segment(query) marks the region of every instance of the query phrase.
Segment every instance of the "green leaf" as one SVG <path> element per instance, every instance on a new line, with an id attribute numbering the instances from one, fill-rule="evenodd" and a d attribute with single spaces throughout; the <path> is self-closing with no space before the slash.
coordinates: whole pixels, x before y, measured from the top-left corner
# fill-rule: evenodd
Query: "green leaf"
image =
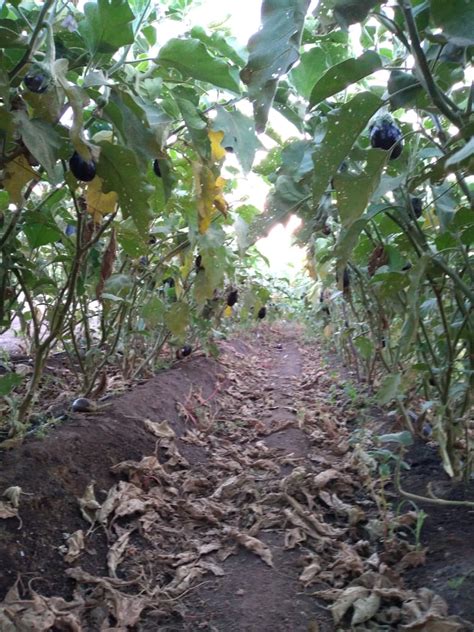
<path id="1" fill-rule="evenodd" d="M 413 445 L 414 441 L 412 433 L 408 431 L 403 431 L 396 433 L 391 433 L 378 436 L 379 440 L 383 443 L 387 443 L 391 442 L 398 443 L 402 445 L 407 446 Z"/>
<path id="2" fill-rule="evenodd" d="M 28 223 L 23 229 L 31 248 L 37 248 L 44 245 L 54 243 L 62 238 L 62 233 L 57 228 L 39 223 Z"/>
<path id="3" fill-rule="evenodd" d="M 61 144 L 61 140 L 57 132 L 54 127 L 46 122 L 36 119 L 30 119 L 24 111 L 18 110 L 14 115 L 17 127 L 23 141 L 29 151 L 34 157 L 46 170 L 49 176 L 53 177 L 54 168 L 59 156 L 58 155 Z"/>
<path id="4" fill-rule="evenodd" d="M 179 338 L 184 335 L 188 326 L 190 318 L 190 309 L 188 304 L 180 301 L 179 302 L 175 302 L 165 314 L 164 319 L 167 326 L 171 333 Z"/>
<path id="5" fill-rule="evenodd" d="M 280 175 L 277 179 L 274 187 L 267 199 L 266 207 L 266 212 L 257 216 L 250 228 L 251 242 L 268 233 L 271 228 L 277 224 L 286 220 L 289 215 L 293 213 L 299 212 L 307 206 L 311 196 L 309 183 L 284 175 Z"/>
<path id="6" fill-rule="evenodd" d="M 474 44 L 474 2 L 471 0 L 451 0 L 448 2 L 445 0 L 431 0 L 431 15 L 436 26 L 442 29 L 444 36 L 453 43 L 459 46 L 469 46 Z"/>
<path id="7" fill-rule="evenodd" d="M 334 182 L 337 194 L 337 204 L 342 226 L 347 227 L 360 217 L 365 210 L 380 180 L 381 174 L 388 159 L 387 152 L 382 152 L 372 149 L 367 152 L 367 162 L 366 167 L 363 173 L 357 175 L 346 172 L 334 175 Z"/>
<path id="8" fill-rule="evenodd" d="M 185 77 L 191 77 L 197 80 L 206 82 L 238 94 L 241 92 L 237 69 L 230 67 L 228 63 L 213 57 L 202 42 L 194 38 L 184 39 L 172 38 L 160 49 L 157 60 L 160 65 L 166 68 L 170 67 L 176 69 Z"/>
<path id="9" fill-rule="evenodd" d="M 334 16 L 337 21 L 342 27 L 346 28 L 350 25 L 365 20 L 371 9 L 373 9 L 381 0 L 334 0 Z"/>
<path id="10" fill-rule="evenodd" d="M 423 255 L 414 267 L 410 272 L 410 287 L 407 292 L 408 297 L 405 320 L 403 324 L 397 347 L 397 353 L 396 357 L 398 362 L 403 358 L 416 338 L 419 322 L 419 311 L 422 287 L 429 259 L 426 255 Z"/>
<path id="11" fill-rule="evenodd" d="M 372 51 L 366 51 L 359 57 L 346 60 L 330 68 L 317 82 L 312 89 L 310 97 L 310 107 L 312 108 L 325 99 L 343 90 L 352 84 L 371 74 L 382 67 L 382 63 L 379 55 Z"/>
<path id="12" fill-rule="evenodd" d="M 117 297 L 124 299 L 130 292 L 133 286 L 133 280 L 131 276 L 124 274 L 112 274 L 105 282 L 104 290 L 109 296 L 106 297 L 110 300 L 117 300 Z M 105 293 L 101 295 L 105 297 Z"/>
<path id="13" fill-rule="evenodd" d="M 225 36 L 221 33 L 214 31 L 209 36 L 201 26 L 196 26 L 192 28 L 190 33 L 191 37 L 198 39 L 204 43 L 208 48 L 213 49 L 221 55 L 226 57 L 239 67 L 244 65 L 246 61 L 245 51 L 241 51 L 235 38 L 229 36 Z"/>
<path id="14" fill-rule="evenodd" d="M 140 234 L 145 235 L 148 231 L 148 227 L 152 216 L 149 207 L 149 198 L 154 189 L 145 180 L 146 175 L 140 167 L 134 152 L 128 148 L 103 141 L 101 145 L 101 153 L 96 173 L 104 180 L 104 192 L 115 191 L 119 197 L 119 202 L 125 219 L 132 218 Z"/>
<path id="15" fill-rule="evenodd" d="M 278 81 L 282 75 L 287 74 L 299 57 L 299 49 L 304 21 L 310 0 L 263 0 L 261 14 L 261 29 L 249 39 L 248 48 L 250 52 L 249 61 L 241 73 L 242 80 L 248 87 L 248 95 L 253 104 L 257 132 L 262 132 L 265 128 L 271 106 L 276 92 Z"/>
<path id="16" fill-rule="evenodd" d="M 368 121 L 383 104 L 382 100 L 370 92 L 362 92 L 333 112 L 329 113 L 326 133 L 322 141 L 313 154 L 314 171 L 313 190 L 314 203 L 318 204 L 321 197 L 327 188 L 330 178 L 337 170 L 366 126 Z"/>
<path id="17" fill-rule="evenodd" d="M 4 376 L 0 377 L 0 397 L 4 397 L 9 394 L 12 390 L 22 382 L 23 378 L 15 373 L 9 373 Z"/>
<path id="18" fill-rule="evenodd" d="M 79 24 L 79 30 L 91 53 L 113 53 L 121 47 L 134 42 L 134 35 L 132 25 L 135 16 L 126 0 L 97 0 L 97 2 L 87 2 L 84 6 L 84 18 Z"/>
<path id="19" fill-rule="evenodd" d="M 153 296 L 144 304 L 140 310 L 141 316 L 145 321 L 148 327 L 154 329 L 159 326 L 162 322 L 165 309 L 165 305 L 162 300 L 155 296 Z"/>
<path id="20" fill-rule="evenodd" d="M 323 47 L 317 46 L 301 54 L 299 64 L 291 70 L 290 78 L 296 89 L 304 98 L 308 99 L 315 84 L 325 71 L 327 67 L 326 52 Z"/>
<path id="21" fill-rule="evenodd" d="M 398 374 L 391 374 L 386 376 L 377 394 L 377 401 L 382 405 L 390 403 L 393 400 L 398 398 L 400 394 L 401 379 L 401 375 L 397 373 Z"/>
<path id="22" fill-rule="evenodd" d="M 104 109 L 105 118 L 112 122 L 123 144 L 134 151 L 143 167 L 160 154 L 163 142 L 170 123 L 170 118 L 156 106 L 148 105 L 146 112 L 137 100 L 125 91 L 114 88 L 111 93 L 109 102 Z M 150 125 L 149 116 L 153 119 L 154 125 Z"/>
<path id="23" fill-rule="evenodd" d="M 421 98 L 426 94 L 420 83 L 412 74 L 398 70 L 393 70 L 390 75 L 387 87 L 390 98 L 391 107 L 395 109 L 402 107 L 413 106 L 421 106 Z"/>
<path id="24" fill-rule="evenodd" d="M 359 352 L 363 359 L 367 361 L 371 358 L 374 350 L 374 346 L 371 340 L 364 336 L 359 336 L 354 340 L 354 344 Z"/>
<path id="25" fill-rule="evenodd" d="M 208 123 L 205 117 L 198 107 L 199 97 L 193 89 L 189 87 L 178 86 L 172 90 L 172 92 L 192 140 L 194 147 L 204 160 L 210 159 L 211 153 L 210 143 L 207 129 Z"/>
<path id="26" fill-rule="evenodd" d="M 212 128 L 216 131 L 224 131 L 224 137 L 220 144 L 224 147 L 231 147 L 234 151 L 236 156 L 242 167 L 244 173 L 248 173 L 252 167 L 256 151 L 261 145 L 256 135 L 253 120 L 236 110 L 230 112 L 221 107 L 217 107 L 217 117 L 213 121 Z"/>
<path id="27" fill-rule="evenodd" d="M 455 166 L 463 162 L 469 158 L 474 154 L 474 138 L 471 138 L 466 144 L 466 145 L 451 155 L 446 161 L 446 167 Z"/>

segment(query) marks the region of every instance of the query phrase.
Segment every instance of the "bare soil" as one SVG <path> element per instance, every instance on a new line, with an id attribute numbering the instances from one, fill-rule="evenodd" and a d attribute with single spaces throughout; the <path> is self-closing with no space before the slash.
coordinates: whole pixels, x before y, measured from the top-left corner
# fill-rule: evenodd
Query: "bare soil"
<path id="1" fill-rule="evenodd" d="M 302 343 L 299 329 L 283 325 L 264 328 L 232 343 L 223 343 L 220 360 L 193 356 L 109 402 L 97 414 L 74 414 L 42 439 L 31 437 L 11 451 L 0 452 L 0 491 L 15 485 L 22 489 L 17 517 L 0 520 L 0 601 L 0 632 L 4 615 L 17 622 L 34 613 L 36 630 L 114 631 L 309 632 L 340 630 L 415 630 L 434 632 L 474 629 L 474 608 L 471 598 L 474 580 L 473 511 L 423 506 L 427 514 L 421 538 L 427 550 L 426 561 L 410 538 L 410 532 L 401 528 L 389 546 L 377 530 L 385 527 L 373 494 L 375 486 L 362 457 L 349 443 L 352 423 L 359 413 L 344 392 L 343 384 L 323 370 L 318 350 Z M 435 480 L 445 496 L 474 499 L 474 489 L 450 487 L 438 464 L 435 448 L 419 443 L 407 457 L 412 466 L 402 484 L 416 493 L 424 493 L 427 482 Z M 117 499 L 103 521 L 91 503 L 92 527 L 81 514 L 78 501 L 93 480 L 97 507 Z M 85 548 L 72 560 L 65 560 L 67 537 L 80 531 L 85 535 Z M 351 626 L 356 610 L 355 602 L 341 610 L 341 595 L 348 589 L 358 591 L 362 621 Z M 154 436 L 143 420 L 166 425 Z M 449 616 L 442 603 L 424 588 L 440 593 L 449 603 Z M 338 625 L 329 604 L 339 607 Z M 399 514 L 387 513 L 385 519 L 395 523 Z M 136 494 L 124 504 L 123 492 Z M 16 623 L 7 631 L 26 630 Z M 143 457 L 157 457 L 157 461 L 142 462 Z M 409 524 L 408 508 L 402 525 Z"/>

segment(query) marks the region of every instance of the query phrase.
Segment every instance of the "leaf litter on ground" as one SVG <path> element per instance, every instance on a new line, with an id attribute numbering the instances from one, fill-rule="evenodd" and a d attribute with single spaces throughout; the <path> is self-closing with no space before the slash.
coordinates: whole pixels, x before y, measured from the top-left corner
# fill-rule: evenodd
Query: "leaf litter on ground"
<path id="1" fill-rule="evenodd" d="M 274 545 L 265 541 L 270 531 L 280 536 L 283 550 L 299 551 L 301 589 L 328 604 L 336 629 L 352 629 L 360 632 L 380 630 L 455 631 L 468 629 L 466 622 L 449 615 L 445 601 L 427 589 L 411 590 L 404 587 L 403 570 L 422 563 L 426 553 L 397 537 L 397 527 L 414 523 L 413 511 L 399 516 L 388 539 L 384 517 L 379 516 L 371 458 L 358 446 L 350 447 L 347 420 L 354 415 L 346 401 L 328 402 L 327 393 L 332 381 L 319 367 L 315 350 L 299 345 L 303 364 L 301 377 L 287 377 L 282 396 L 268 367 L 262 366 L 260 349 L 241 354 L 226 351 L 220 359 L 224 375 L 214 397 L 207 400 L 195 389 L 178 408 L 187 429 L 180 438 L 166 420 L 143 419 L 144 426 L 156 440 L 155 454 L 117 463 L 111 470 L 118 479 L 99 503 L 91 481 L 77 505 L 89 531 L 78 530 L 66 539 L 65 558 L 71 565 L 65 575 L 75 582 L 74 598 L 68 602 L 59 597 L 43 597 L 30 588 L 21 592 L 17 581 L 0 605 L 0 629 L 5 632 L 46 631 L 56 628 L 77 632 L 93 630 L 127 632 L 152 613 L 155 622 L 173 615 L 186 617 L 186 596 L 207 581 L 226 575 L 226 560 L 242 547 L 270 568 L 275 568 Z M 103 529 L 108 541 L 107 564 L 108 575 L 96 576 L 81 569 L 81 558 L 87 550 L 87 540 L 92 529 Z M 299 431 L 307 442 L 304 456 L 269 446 L 263 439 L 289 428 Z M 4 493 L 5 501 L 0 501 L 0 519 L 18 516 L 18 495 Z M 264 331 L 259 346 L 269 348 L 286 334 L 276 328 Z M 191 465 L 182 452 L 185 445 L 197 447 L 205 453 L 203 461 Z M 285 419 L 277 419 L 268 411 L 285 410 Z M 308 620 L 308 629 L 317 629 L 317 622 Z"/>

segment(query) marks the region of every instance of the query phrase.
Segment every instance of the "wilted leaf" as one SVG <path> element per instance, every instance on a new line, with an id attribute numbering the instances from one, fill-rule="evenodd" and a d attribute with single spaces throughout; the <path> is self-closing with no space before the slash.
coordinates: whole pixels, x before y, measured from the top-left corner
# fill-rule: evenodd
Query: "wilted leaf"
<path id="1" fill-rule="evenodd" d="M 173 429 L 172 429 L 167 421 L 157 422 L 153 422 L 148 419 L 144 419 L 144 424 L 146 429 L 154 435 L 159 438 L 174 439 L 176 435 Z"/>
<path id="2" fill-rule="evenodd" d="M 69 563 L 73 562 L 78 558 L 85 546 L 84 532 L 82 530 L 78 530 L 68 537 L 67 542 L 68 549 L 65 557 L 65 561 Z"/>
<path id="3" fill-rule="evenodd" d="M 19 502 L 22 491 L 22 488 L 19 486 L 11 486 L 4 491 L 3 496 L 7 498 L 11 503 L 14 508 L 19 508 Z"/>
<path id="4" fill-rule="evenodd" d="M 224 131 L 217 131 L 209 130 L 208 134 L 211 146 L 211 156 L 213 161 L 217 162 L 223 159 L 226 154 L 225 150 L 221 143 L 224 137 Z"/>
<path id="5" fill-rule="evenodd" d="M 38 174 L 33 170 L 25 156 L 22 154 L 6 164 L 3 185 L 6 191 L 9 193 L 11 202 L 20 207 L 23 203 L 23 197 L 22 193 L 25 186 L 33 180 L 39 180 Z"/>
<path id="6" fill-rule="evenodd" d="M 100 224 L 103 216 L 114 212 L 118 201 L 118 194 L 114 191 L 104 193 L 102 188 L 103 184 L 102 180 L 98 175 L 88 184 L 86 193 L 87 209 L 88 213 L 92 215 L 93 219 L 96 224 Z"/>
<path id="7" fill-rule="evenodd" d="M 98 513 L 101 507 L 97 501 L 95 497 L 94 488 L 94 484 L 92 481 L 87 487 L 83 497 L 78 499 L 82 516 L 92 525 L 94 525 L 97 519 Z"/>
<path id="8" fill-rule="evenodd" d="M 378 612 L 381 603 L 381 599 L 379 595 L 375 593 L 372 593 L 366 597 L 360 598 L 353 603 L 354 613 L 351 622 L 353 626 L 370 620 Z"/>
<path id="9" fill-rule="evenodd" d="M 253 553 L 259 556 L 268 566 L 273 567 L 273 561 L 271 552 L 268 546 L 257 538 L 250 536 L 232 528 L 224 529 L 224 532 L 231 536 L 242 546 Z"/>
<path id="10" fill-rule="evenodd" d="M 121 561 L 124 553 L 128 545 L 131 533 L 133 533 L 134 529 L 124 532 L 113 544 L 109 549 L 107 555 L 107 563 L 109 571 L 111 577 L 116 577 L 116 570 Z"/>

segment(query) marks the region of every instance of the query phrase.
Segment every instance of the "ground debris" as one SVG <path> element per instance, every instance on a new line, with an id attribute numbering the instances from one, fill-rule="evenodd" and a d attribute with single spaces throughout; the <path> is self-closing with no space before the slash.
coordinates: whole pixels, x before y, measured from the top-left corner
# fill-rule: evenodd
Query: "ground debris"
<path id="1" fill-rule="evenodd" d="M 121 632 L 152 629 L 197 630 L 315 630 L 350 629 L 361 632 L 375 630 L 413 630 L 428 632 L 468 630 L 467 623 L 449 615 L 445 601 L 428 589 L 410 590 L 403 583 L 404 570 L 425 563 L 427 551 L 397 535 L 417 522 L 416 512 L 380 514 L 378 500 L 379 486 L 370 456 L 358 444 L 350 448 L 348 422 L 354 411 L 342 398 L 329 403 L 327 393 L 333 381 L 315 360 L 315 351 L 295 342 L 294 332 L 270 328 L 261 330 L 258 348 L 246 347 L 245 353 L 234 353 L 229 342 L 220 361 L 222 373 L 213 392 L 206 399 L 195 385 L 177 406 L 182 426 L 148 414 L 140 421 L 155 445 L 148 455 L 125 459 L 110 467 L 116 482 L 107 489 L 96 489 L 92 480 L 76 502 L 85 527 L 72 532 L 62 547 L 67 567 L 64 578 L 74 581 L 74 598 L 44 597 L 16 582 L 0 605 L 0 630 L 7 632 L 62 630 L 77 632 Z M 86 564 L 96 533 L 102 534 L 106 543 L 105 564 L 94 573 Z M 0 503 L 0 519 L 18 516 L 13 496 Z M 261 606 L 270 617 L 263 628 L 253 620 Z M 220 598 L 228 611 L 211 623 Z M 290 367 L 286 362 L 290 343 L 296 350 Z M 247 620 L 232 621 L 244 609 Z M 270 592 L 259 594 L 266 581 Z M 294 619 L 284 621 L 282 612 Z M 246 608 L 234 604 L 241 599 Z M 227 596 L 220 593 L 227 586 Z"/>

